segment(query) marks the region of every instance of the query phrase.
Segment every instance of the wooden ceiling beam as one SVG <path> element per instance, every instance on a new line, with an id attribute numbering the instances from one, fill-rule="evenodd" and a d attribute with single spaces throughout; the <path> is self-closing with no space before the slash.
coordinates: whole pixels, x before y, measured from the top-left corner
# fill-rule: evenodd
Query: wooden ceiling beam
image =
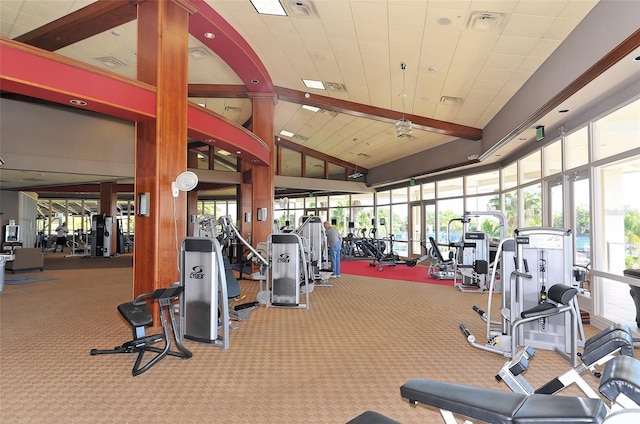
<path id="1" fill-rule="evenodd" d="M 14 40 L 52 52 L 136 19 L 138 14 L 136 5 L 142 1 L 120 0 L 99 0 L 52 22 L 15 38 Z"/>
<path id="2" fill-rule="evenodd" d="M 403 114 L 400 112 L 358 103 L 317 95 L 281 87 L 275 87 L 276 94 L 278 95 L 278 99 L 289 102 L 314 106 L 323 109 L 384 122 L 393 123 L 403 118 Z M 457 124 L 405 113 L 404 119 L 411 120 L 414 128 L 460 138 L 472 140 L 480 140 L 482 137 L 482 129 Z"/>

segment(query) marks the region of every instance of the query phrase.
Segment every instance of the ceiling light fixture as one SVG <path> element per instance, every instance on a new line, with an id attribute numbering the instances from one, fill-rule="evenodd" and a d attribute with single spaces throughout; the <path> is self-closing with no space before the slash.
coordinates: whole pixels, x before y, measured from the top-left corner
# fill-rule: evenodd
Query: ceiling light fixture
<path id="1" fill-rule="evenodd" d="M 402 100 L 402 119 L 395 122 L 396 130 L 398 137 L 407 137 L 411 136 L 412 132 L 412 122 L 409 120 L 405 120 L 405 99 L 407 96 L 405 92 L 405 77 L 406 63 L 401 62 L 401 67 L 403 79 L 402 92 L 400 96 Z"/>
<path id="2" fill-rule="evenodd" d="M 320 108 L 313 106 L 304 104 L 304 105 L 300 106 L 304 109 L 314 112 L 318 112 L 320 109 Z"/>
<path id="3" fill-rule="evenodd" d="M 326 88 L 325 87 L 322 81 L 316 80 L 303 79 L 303 84 L 304 82 L 305 87 L 310 88 L 316 89 L 320 89 L 324 90 Z"/>
<path id="4" fill-rule="evenodd" d="M 70 99 L 70 103 L 77 106 L 87 106 L 87 102 L 82 100 L 76 99 L 72 99 L 71 101 Z"/>
<path id="5" fill-rule="evenodd" d="M 256 10 L 259 14 L 263 14 L 281 16 L 288 16 L 279 0 L 250 0 L 252 4 Z"/>

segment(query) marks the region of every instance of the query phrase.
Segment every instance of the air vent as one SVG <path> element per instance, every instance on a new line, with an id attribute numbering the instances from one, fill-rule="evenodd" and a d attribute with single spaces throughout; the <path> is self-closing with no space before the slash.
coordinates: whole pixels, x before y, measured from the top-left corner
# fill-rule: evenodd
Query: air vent
<path id="1" fill-rule="evenodd" d="M 458 97 L 445 96 L 441 96 L 440 103 L 451 106 L 460 105 L 463 103 L 463 99 Z"/>
<path id="2" fill-rule="evenodd" d="M 358 152 L 357 157 L 364 159 L 368 159 L 372 157 L 373 156 L 363 153 L 359 153 Z"/>
<path id="3" fill-rule="evenodd" d="M 206 49 L 202 47 L 195 47 L 193 48 L 189 48 L 188 52 L 191 57 L 196 60 L 202 59 L 206 57 L 211 56 L 210 55 Z"/>
<path id="4" fill-rule="evenodd" d="M 239 107 L 229 106 L 225 106 L 225 111 L 230 112 L 240 112 L 241 110 L 241 108 Z"/>
<path id="5" fill-rule="evenodd" d="M 330 110 L 324 109 L 322 109 L 318 112 L 324 114 L 328 114 L 332 117 L 336 117 L 338 114 L 338 112 Z"/>
<path id="6" fill-rule="evenodd" d="M 294 17 L 305 18 L 316 17 L 317 15 L 312 3 L 309 1 L 302 1 L 298 0 L 296 1 L 288 1 L 286 4 L 290 16 Z"/>
<path id="7" fill-rule="evenodd" d="M 100 63 L 104 66 L 111 69 L 123 66 L 126 66 L 126 64 L 118 59 L 112 56 L 107 56 L 109 57 L 101 57 L 93 59 Z"/>
<path id="8" fill-rule="evenodd" d="M 467 29 L 474 31 L 485 32 L 494 32 L 499 30 L 501 25 L 503 21 L 504 15 L 500 13 L 488 12 L 473 12 L 470 16 L 469 20 L 467 24 Z"/>
<path id="9" fill-rule="evenodd" d="M 347 90 L 345 85 L 341 83 L 328 82 L 324 82 L 325 88 L 330 91 L 342 92 L 346 92 Z"/>
<path id="10" fill-rule="evenodd" d="M 303 136 L 299 134 L 295 134 L 292 138 L 299 141 L 306 142 L 308 139 L 308 137 Z"/>

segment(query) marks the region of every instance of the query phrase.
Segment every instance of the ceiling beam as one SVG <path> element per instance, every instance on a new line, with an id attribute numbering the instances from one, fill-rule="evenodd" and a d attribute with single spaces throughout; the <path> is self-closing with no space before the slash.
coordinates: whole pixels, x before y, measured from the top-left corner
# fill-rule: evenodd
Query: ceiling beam
<path id="1" fill-rule="evenodd" d="M 52 52 L 96 35 L 113 28 L 137 19 L 137 4 L 141 1 L 121 0 L 99 0 L 68 15 L 62 17 L 50 23 L 19 36 L 14 40 L 20 42 Z"/>
<path id="2" fill-rule="evenodd" d="M 285 101 L 302 105 L 304 104 L 317 107 L 323 109 L 360 117 L 376 120 L 389 123 L 394 123 L 398 120 L 403 119 L 402 112 L 395 111 L 358 103 L 308 93 L 281 87 L 274 87 L 279 99 Z M 482 129 L 470 127 L 453 123 L 415 115 L 408 114 L 404 114 L 404 119 L 411 120 L 414 128 L 460 138 L 472 140 L 480 140 L 482 137 Z"/>

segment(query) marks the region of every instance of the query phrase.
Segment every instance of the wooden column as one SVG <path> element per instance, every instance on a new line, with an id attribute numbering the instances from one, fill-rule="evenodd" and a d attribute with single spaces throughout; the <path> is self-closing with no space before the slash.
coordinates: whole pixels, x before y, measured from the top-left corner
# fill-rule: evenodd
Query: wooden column
<path id="1" fill-rule="evenodd" d="M 242 228 L 242 233 L 245 238 L 251 232 L 252 245 L 256 246 L 258 242 L 265 241 L 273 228 L 274 172 L 272 166 L 255 166 L 243 160 L 242 164 L 243 182 L 240 188 L 240 204 Z M 273 130 L 274 126 L 275 94 L 249 93 L 252 99 L 253 121 L 253 132 L 269 146 L 272 152 L 274 151 L 274 139 Z M 258 221 L 258 208 L 266 208 L 267 214 L 265 221 Z M 243 223 L 246 212 L 251 212 L 252 220 L 251 224 Z"/>
<path id="2" fill-rule="evenodd" d="M 186 195 L 182 191 L 175 200 L 172 195 L 171 184 L 181 172 L 185 171 L 187 166 L 187 98 L 188 28 L 189 14 L 196 10 L 186 1 L 182 0 L 146 1 L 138 3 L 138 33 L 137 64 L 138 80 L 157 86 L 157 119 L 140 122 L 136 124 L 135 193 L 149 193 L 150 216 L 136 216 L 135 223 L 136 230 L 134 256 L 134 295 L 168 286 L 179 280 L 178 255 L 176 248 L 176 231 L 178 245 L 186 234 Z M 177 228 L 174 227 L 174 209 L 176 213 Z"/>

